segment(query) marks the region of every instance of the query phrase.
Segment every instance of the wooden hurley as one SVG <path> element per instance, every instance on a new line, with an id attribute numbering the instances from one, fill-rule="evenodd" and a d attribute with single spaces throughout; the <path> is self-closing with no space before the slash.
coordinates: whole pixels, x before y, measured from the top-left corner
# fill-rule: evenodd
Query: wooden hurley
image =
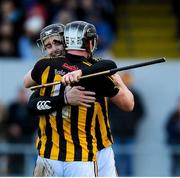
<path id="1" fill-rule="evenodd" d="M 88 78 L 97 76 L 101 75 L 105 75 L 106 74 L 111 75 L 117 72 L 127 70 L 136 68 L 141 67 L 142 67 L 155 64 L 164 62 L 167 60 L 164 58 L 165 57 L 161 58 L 145 62 L 135 64 L 123 67 L 113 69 L 100 72 L 90 74 L 80 77 L 80 79 Z M 37 85 L 29 88 L 32 90 L 39 89 L 41 88 L 50 86 L 59 84 L 62 82 L 58 81 L 55 81 L 57 82 L 48 83 L 40 85 Z"/>

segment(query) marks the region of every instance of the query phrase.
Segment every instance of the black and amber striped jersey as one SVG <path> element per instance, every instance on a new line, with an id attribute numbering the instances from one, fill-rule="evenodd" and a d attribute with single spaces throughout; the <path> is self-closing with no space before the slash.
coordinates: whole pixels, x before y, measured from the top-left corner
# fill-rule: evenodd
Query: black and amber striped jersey
<path id="1" fill-rule="evenodd" d="M 98 112 L 96 118 L 96 123 L 95 130 L 97 142 L 97 147 L 98 151 L 104 148 L 111 146 L 113 143 L 112 133 L 111 132 L 109 119 L 108 114 L 108 106 L 107 97 L 100 97 L 97 102 L 99 103 L 98 108 Z"/>
<path id="2" fill-rule="evenodd" d="M 110 127 L 110 125 L 108 113 L 108 106 L 107 97 L 101 97 L 96 101 L 99 103 L 98 108 L 98 112 L 96 118 L 95 135 L 96 135 L 97 143 L 97 147 L 98 151 L 103 149 L 104 148 L 111 146 L 113 143 L 113 139 Z M 102 59 L 98 58 L 100 59 L 93 59 L 92 62 L 93 64 L 100 61 Z"/>
<path id="3" fill-rule="evenodd" d="M 108 113 L 108 106 L 107 97 L 101 96 L 99 97 L 98 97 L 96 101 L 97 103 L 98 111 L 96 116 L 96 120 L 95 133 L 97 144 L 97 149 L 98 151 L 103 149 L 104 148 L 111 146 L 113 143 L 113 139 L 110 127 L 110 125 Z M 97 60 L 95 60 L 91 61 L 91 64 L 93 64 L 97 62 L 99 62 L 98 58 Z M 112 77 L 108 77 L 110 81 L 111 79 L 112 83 L 114 81 L 110 78 Z"/>
<path id="4" fill-rule="evenodd" d="M 40 156 L 47 158 L 58 160 L 67 161 L 92 161 L 96 159 L 97 144 L 95 136 L 95 132 L 96 118 L 98 111 L 99 107 L 99 103 L 95 102 L 91 108 L 86 108 L 82 106 L 73 106 L 67 105 L 60 107 L 57 111 L 47 115 L 41 115 L 39 122 L 39 127 L 37 143 L 37 147 Z M 68 72 L 86 67 L 92 65 L 81 58 L 73 56 L 68 56 L 68 58 L 49 58 L 43 59 L 37 62 L 33 69 L 31 74 L 33 79 L 39 84 L 47 83 L 61 80 L 62 76 Z M 118 90 L 119 89 L 115 88 L 113 82 L 107 77 L 97 77 L 89 80 L 85 80 L 80 81 L 78 85 L 84 86 L 86 89 L 91 90 L 96 92 L 97 96 L 96 95 L 97 100 L 103 96 L 113 96 L 117 94 Z M 49 87 L 40 89 L 40 96 L 56 96 L 64 92 L 64 86 L 60 84 L 53 86 Z"/>

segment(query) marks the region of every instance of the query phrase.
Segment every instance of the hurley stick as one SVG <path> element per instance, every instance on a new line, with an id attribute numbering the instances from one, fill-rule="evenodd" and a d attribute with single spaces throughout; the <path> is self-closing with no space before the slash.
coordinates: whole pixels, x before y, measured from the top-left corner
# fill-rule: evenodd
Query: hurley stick
<path id="1" fill-rule="evenodd" d="M 145 62 L 139 63 L 132 65 L 127 66 L 113 69 L 104 71 L 91 74 L 90 74 L 80 77 L 80 79 L 88 78 L 101 75 L 105 75 L 106 74 L 111 75 L 117 72 L 131 69 L 135 68 L 142 67 L 155 64 L 164 62 L 167 60 L 164 58 L 165 57 L 161 58 Z M 55 81 L 57 82 L 48 83 L 44 84 L 31 87 L 29 88 L 32 90 L 39 89 L 41 88 L 50 86 L 60 84 L 61 82 L 59 81 Z"/>

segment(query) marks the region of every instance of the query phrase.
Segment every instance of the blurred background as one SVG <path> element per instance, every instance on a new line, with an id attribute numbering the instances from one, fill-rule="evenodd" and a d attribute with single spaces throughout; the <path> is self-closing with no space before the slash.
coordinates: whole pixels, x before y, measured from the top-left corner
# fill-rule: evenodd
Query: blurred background
<path id="1" fill-rule="evenodd" d="M 28 98 L 31 93 L 23 88 L 23 77 L 26 72 L 31 69 L 36 61 L 43 56 L 40 49 L 36 45 L 36 41 L 42 28 L 48 24 L 60 22 L 65 24 L 74 20 L 84 20 L 94 24 L 96 27 L 99 38 L 98 45 L 95 56 L 99 56 L 105 59 L 111 59 L 115 61 L 119 67 L 162 57 L 166 57 L 167 62 L 120 73 L 125 83 L 134 94 L 136 104 L 133 113 L 124 113 L 119 110 L 111 103 L 109 103 L 109 109 L 113 136 L 115 142 L 113 146 L 114 147 L 117 170 L 120 176 L 180 176 L 180 84 L 180 1 L 176 0 L 65 0 L 25 0 L 21 1 L 15 0 L 1 0 L 0 3 L 0 176 L 32 176 L 34 166 L 37 154 L 35 147 L 36 128 L 37 128 L 36 118 L 29 115 L 27 111 L 27 105 Z"/>

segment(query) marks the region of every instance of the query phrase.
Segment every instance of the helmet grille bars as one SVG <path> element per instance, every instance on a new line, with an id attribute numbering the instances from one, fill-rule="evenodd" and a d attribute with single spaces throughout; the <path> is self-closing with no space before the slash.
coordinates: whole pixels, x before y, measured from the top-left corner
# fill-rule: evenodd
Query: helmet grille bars
<path id="1" fill-rule="evenodd" d="M 91 24 L 87 23 L 83 21 L 76 21 L 74 22 L 68 23 L 65 28 L 64 32 L 66 47 L 67 50 L 87 50 L 89 51 L 91 49 L 87 49 L 88 47 L 87 43 L 91 40 L 93 40 L 93 49 L 89 52 L 93 52 L 96 47 L 96 42 L 97 38 L 96 31 L 95 27 Z"/>
<path id="2" fill-rule="evenodd" d="M 62 24 L 56 23 L 58 24 L 54 24 L 47 26 L 41 30 L 40 35 L 40 37 L 37 41 L 37 46 L 41 48 L 41 49 L 43 53 L 44 47 L 44 40 L 51 36 L 58 35 L 61 37 L 63 42 L 64 42 L 63 37 L 64 29 L 64 25 Z"/>

